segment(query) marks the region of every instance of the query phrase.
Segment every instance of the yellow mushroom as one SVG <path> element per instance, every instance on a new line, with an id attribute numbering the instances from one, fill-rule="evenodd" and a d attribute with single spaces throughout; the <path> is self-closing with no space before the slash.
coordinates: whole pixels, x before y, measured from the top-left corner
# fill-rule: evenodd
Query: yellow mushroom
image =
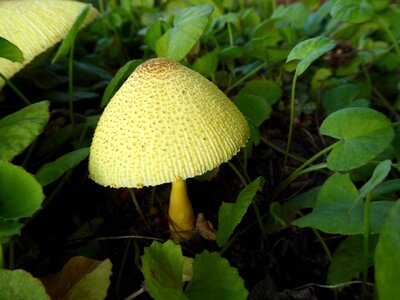
<path id="1" fill-rule="evenodd" d="M 104 186 L 117 187 L 134 187 L 153 186 L 172 182 L 169 212 L 171 236 L 173 240 L 188 239 L 192 236 L 195 222 L 193 210 L 187 194 L 185 179 L 203 174 L 227 161 L 245 145 L 249 135 L 248 123 L 233 103 L 215 85 L 198 73 L 174 61 L 163 58 L 154 58 L 138 66 L 110 101 L 100 119 L 93 138 L 89 159 L 89 171 L 91 179 Z"/>
<path id="2" fill-rule="evenodd" d="M 12 62 L 4 58 L 0 58 L 0 72 L 6 79 L 10 78 L 35 58 L 39 54 L 44 52 L 65 38 L 76 19 L 86 4 L 74 1 L 46 0 L 0 0 L 0 36 L 15 44 L 23 52 L 24 58 L 24 63 Z M 85 20 L 85 25 L 93 21 L 98 14 L 98 12 L 95 8 L 91 8 Z M 0 78 L 0 90 L 4 84 L 4 80 Z"/>

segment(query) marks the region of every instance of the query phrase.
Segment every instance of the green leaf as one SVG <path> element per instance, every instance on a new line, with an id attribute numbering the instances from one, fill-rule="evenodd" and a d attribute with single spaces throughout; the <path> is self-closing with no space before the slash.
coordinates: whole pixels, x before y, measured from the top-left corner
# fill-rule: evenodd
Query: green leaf
<path id="1" fill-rule="evenodd" d="M 303 74 L 314 61 L 324 54 L 333 49 L 336 45 L 335 41 L 325 37 L 319 36 L 320 37 L 311 38 L 307 40 L 303 41 L 294 47 L 290 52 L 287 58 L 286 62 L 289 62 L 293 60 L 300 60 L 297 66 L 296 71 L 296 75 L 299 76 Z"/>
<path id="2" fill-rule="evenodd" d="M 255 195 L 258 189 L 264 184 L 264 180 L 262 177 L 258 177 L 240 192 L 235 203 L 223 203 L 219 209 L 218 218 L 218 222 L 217 245 L 221 247 L 225 245 L 228 241 L 228 240 L 236 226 L 238 225 L 245 214 L 249 206 L 252 202 Z"/>
<path id="3" fill-rule="evenodd" d="M 269 105 L 272 105 L 279 101 L 283 94 L 282 89 L 279 84 L 274 81 L 270 80 L 252 80 L 245 85 L 239 92 L 238 95 L 251 95 L 263 98 Z"/>
<path id="4" fill-rule="evenodd" d="M 23 63 L 24 59 L 22 51 L 14 44 L 7 40 L 7 39 L 0 37 L 0 57 L 7 59 L 13 62 L 16 62 Z"/>
<path id="5" fill-rule="evenodd" d="M 0 218 L 9 219 L 17 219 L 30 216 L 39 209 L 44 198 L 44 196 L 41 185 L 37 182 L 33 175 L 24 170 L 22 167 L 16 166 L 8 162 L 0 161 Z"/>
<path id="6" fill-rule="evenodd" d="M 309 15 L 309 11 L 304 3 L 293 3 L 289 5 L 279 5 L 274 11 L 271 17 L 271 19 L 282 19 L 290 21 L 291 25 L 295 28 L 297 29 L 301 29 L 306 23 Z"/>
<path id="7" fill-rule="evenodd" d="M 136 68 L 139 65 L 144 61 L 140 60 L 136 60 L 136 59 L 128 62 L 123 66 L 119 69 L 111 81 L 110 81 L 105 90 L 100 104 L 100 108 L 104 108 L 108 103 L 111 99 L 115 93 L 130 75 Z"/>
<path id="8" fill-rule="evenodd" d="M 50 298 L 46 292 L 44 287 L 39 279 L 35 278 L 29 273 L 25 271 L 20 269 L 16 270 L 10 270 L 0 269 L 0 299 L 13 299 L 36 300 L 50 300 Z"/>
<path id="9" fill-rule="evenodd" d="M 378 199 L 383 197 L 397 192 L 400 191 L 400 179 L 391 179 L 393 180 L 388 180 L 380 184 L 373 190 L 372 195 L 372 199 Z"/>
<path id="10" fill-rule="evenodd" d="M 271 105 L 277 102 L 282 96 L 282 90 L 276 82 L 269 80 L 253 80 L 240 90 L 234 102 L 235 104 L 247 119 L 249 119 L 254 125 L 259 126 L 268 119 L 272 110 Z"/>
<path id="11" fill-rule="evenodd" d="M 214 9 L 212 5 L 204 5 L 181 9 L 174 18 L 173 27 L 168 30 L 156 43 L 156 52 L 158 57 L 164 57 L 179 61 L 183 59 L 189 52 L 203 33 L 208 21 L 208 18 Z"/>
<path id="12" fill-rule="evenodd" d="M 91 4 L 86 4 L 76 19 L 76 20 L 66 36 L 52 60 L 52 63 L 55 63 L 60 57 L 65 56 L 69 52 L 75 41 L 76 36 L 79 30 L 83 25 L 86 18 L 92 6 Z"/>
<path id="13" fill-rule="evenodd" d="M 0 160 L 5 160 L 9 161 L 22 152 L 28 145 L 32 143 L 43 130 L 49 119 L 49 101 L 43 101 L 28 106 L 12 114 L 7 116 L 0 120 Z"/>
<path id="14" fill-rule="evenodd" d="M 193 69 L 198 72 L 204 76 L 208 78 L 212 78 L 217 70 L 219 59 L 219 51 L 220 50 L 216 49 L 196 59 L 195 63 L 193 65 Z"/>
<path id="15" fill-rule="evenodd" d="M 364 203 L 359 200 L 359 194 L 353 183 L 351 182 L 349 174 L 342 174 L 336 173 L 328 178 L 320 190 L 314 209 L 311 213 L 292 222 L 292 224 L 301 227 L 310 227 L 318 229 L 326 233 L 337 234 L 363 234 L 364 230 Z M 371 203 L 370 221 L 371 233 L 376 233 L 380 231 L 382 224 L 392 205 L 392 201 L 379 201 Z"/>
<path id="16" fill-rule="evenodd" d="M 118 13 L 114 11 L 110 11 L 106 16 L 105 14 L 106 20 L 106 24 L 109 26 L 107 27 L 113 31 L 115 31 L 122 26 L 123 20 L 119 13 Z"/>
<path id="17" fill-rule="evenodd" d="M 148 289 L 155 300 L 183 299 L 187 298 L 183 294 L 183 267 L 184 261 L 180 247 L 170 240 L 162 244 L 158 242 L 153 242 L 150 247 L 144 248 L 144 254 L 142 257 L 142 263 L 143 265 L 142 270 Z"/>
<path id="18" fill-rule="evenodd" d="M 320 130 L 321 134 L 329 136 L 340 140 L 333 149 L 327 158 L 328 168 L 335 171 L 346 171 L 360 167 L 367 163 L 377 155 L 386 149 L 390 144 L 394 137 L 394 132 L 390 120 L 384 115 L 374 110 L 367 108 L 346 108 L 333 113 L 326 118 L 321 125 Z"/>
<path id="19" fill-rule="evenodd" d="M 333 254 L 327 277 L 327 284 L 333 285 L 350 281 L 355 278 L 363 271 L 364 265 L 364 239 L 362 235 L 353 235 L 355 236 L 350 236 L 343 240 Z M 371 239 L 368 260 L 368 265 L 373 266 L 373 256 L 374 250 L 377 240 L 376 235 L 371 235 Z"/>
<path id="20" fill-rule="evenodd" d="M 360 104 L 361 99 L 357 99 L 357 97 L 360 92 L 360 90 L 358 86 L 354 84 L 344 84 L 325 90 L 322 97 L 322 102 L 323 106 L 328 114 L 328 115 L 338 110 L 348 107 L 353 107 Z M 364 107 L 368 106 L 368 101 L 364 99 L 364 102 L 361 103 Z M 358 102 L 354 103 L 356 101 Z"/>
<path id="21" fill-rule="evenodd" d="M 15 235 L 19 235 L 24 224 L 22 224 L 18 221 L 12 220 L 5 220 L 0 218 L 0 248 L 2 243 L 6 242 L 9 238 Z"/>
<path id="22" fill-rule="evenodd" d="M 331 13 L 332 17 L 340 21 L 345 21 L 355 23 L 361 23 L 370 20 L 374 15 L 374 9 L 368 0 L 337 0 L 334 4 L 333 9 L 332 7 Z"/>
<path id="23" fill-rule="evenodd" d="M 158 39 L 160 39 L 164 32 L 165 32 L 171 27 L 170 24 L 163 20 L 158 20 L 149 26 L 148 25 L 144 39 L 145 44 L 152 50 L 155 51 L 156 49 L 156 43 Z"/>
<path id="24" fill-rule="evenodd" d="M 391 169 L 392 162 L 390 160 L 386 160 L 379 163 L 379 164 L 375 169 L 373 173 L 371 178 L 364 184 L 360 190 L 360 196 L 361 198 L 365 198 L 367 194 L 371 192 L 386 178 L 389 173 Z"/>
<path id="25" fill-rule="evenodd" d="M 398 199 L 393 206 L 382 228 L 379 238 L 375 253 L 375 273 L 376 285 L 379 299 L 384 300 L 398 299 L 399 293 L 400 263 L 400 202 Z"/>
<path id="26" fill-rule="evenodd" d="M 43 186 L 47 185 L 51 183 L 61 177 L 64 173 L 68 171 L 77 165 L 89 155 L 89 148 L 83 148 L 71 152 L 64 155 L 52 162 L 46 164 L 41 167 L 35 175 L 37 181 Z"/>
<path id="27" fill-rule="evenodd" d="M 264 222 L 264 227 L 267 233 L 274 233 L 286 228 L 289 226 L 296 215 L 301 209 L 309 208 L 313 208 L 314 206 L 320 190 L 320 186 L 311 189 L 294 197 L 287 201 L 283 204 L 276 202 L 271 203 L 270 207 L 270 211 L 271 215 L 267 218 L 265 224 Z"/>
<path id="28" fill-rule="evenodd" d="M 219 300 L 223 299 L 238 300 L 245 300 L 248 296 L 248 292 L 245 287 L 243 279 L 239 275 L 237 270 L 229 265 L 229 262 L 225 259 L 220 257 L 219 253 L 210 253 L 206 250 L 195 257 L 193 264 L 193 276 L 186 289 L 185 294 L 191 300 Z"/>
<path id="29" fill-rule="evenodd" d="M 259 127 L 262 123 L 268 119 L 272 111 L 271 107 L 262 97 L 258 97 L 253 95 L 246 94 L 242 94 L 237 96 L 234 102 L 234 104 L 238 107 L 242 114 L 256 126 Z"/>
<path id="30" fill-rule="evenodd" d="M 145 248 L 142 260 L 143 265 L 142 270 L 145 278 L 146 284 L 153 298 L 157 300 L 181 299 L 183 300 L 188 299 L 192 300 L 201 299 L 226 299 L 241 300 L 247 299 L 248 293 L 244 286 L 244 282 L 240 277 L 236 269 L 231 267 L 226 259 L 220 257 L 218 253 L 210 253 L 207 251 L 197 255 L 194 259 L 182 257 L 181 247 L 170 240 L 162 244 L 155 241 L 149 247 Z M 189 280 L 190 281 L 184 293 L 183 291 L 183 282 Z"/>

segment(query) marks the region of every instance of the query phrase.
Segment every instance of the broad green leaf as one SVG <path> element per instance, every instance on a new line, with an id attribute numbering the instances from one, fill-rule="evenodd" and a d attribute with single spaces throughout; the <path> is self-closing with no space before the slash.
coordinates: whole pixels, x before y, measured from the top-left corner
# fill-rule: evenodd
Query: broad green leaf
<path id="1" fill-rule="evenodd" d="M 107 80 L 107 81 L 112 79 L 112 75 L 106 70 L 105 69 L 95 65 L 91 63 L 82 62 L 78 61 L 74 61 L 74 72 L 79 75 L 79 80 L 81 84 L 88 83 L 91 81 Z"/>
<path id="2" fill-rule="evenodd" d="M 274 81 L 270 80 L 253 80 L 249 82 L 239 91 L 238 95 L 251 95 L 263 98 L 268 104 L 272 105 L 279 101 L 283 94 L 282 89 L 279 84 Z"/>
<path id="3" fill-rule="evenodd" d="M 223 299 L 236 300 L 245 300 L 248 296 L 248 292 L 245 287 L 243 279 L 239 275 L 237 270 L 229 265 L 228 261 L 215 252 L 210 253 L 206 250 L 195 257 L 193 264 L 193 276 L 187 287 L 185 294 L 189 300 L 219 300 Z"/>
<path id="4" fill-rule="evenodd" d="M 0 57 L 3 58 L 7 59 L 13 62 L 16 62 L 23 63 L 24 59 L 22 51 L 14 44 L 7 40 L 7 39 L 0 37 Z"/>
<path id="5" fill-rule="evenodd" d="M 204 76 L 208 78 L 212 78 L 217 70 L 219 59 L 219 51 L 220 50 L 216 49 L 196 59 L 195 63 L 193 65 L 193 69 L 198 72 Z"/>
<path id="6" fill-rule="evenodd" d="M 168 30 L 156 43 L 156 52 L 158 57 L 164 57 L 179 61 L 183 59 L 189 52 L 203 33 L 208 21 L 208 18 L 214 9 L 212 5 L 205 5 L 197 6 L 181 9 L 174 18 L 173 27 Z"/>
<path id="7" fill-rule="evenodd" d="M 101 116 L 101 114 L 97 114 L 99 115 L 94 115 L 86 117 L 85 125 L 94 129 L 95 129 L 99 120 Z"/>
<path id="8" fill-rule="evenodd" d="M 43 130 L 49 119 L 49 101 L 43 101 L 28 106 L 12 114 L 7 116 L 0 120 L 0 160 L 5 160 L 9 161 L 19 154 L 28 146 L 32 143 Z"/>
<path id="9" fill-rule="evenodd" d="M 30 216 L 39 209 L 44 198 L 42 187 L 36 180 L 33 175 L 24 170 L 22 167 L 16 166 L 8 162 L 0 161 L 0 218 L 9 219 L 17 219 Z"/>
<path id="10" fill-rule="evenodd" d="M 21 269 L 13 270 L 0 269 L 0 299 L 13 299 L 36 300 L 51 300 L 40 280 L 34 277 L 29 273 Z"/>
<path id="11" fill-rule="evenodd" d="M 305 4 L 297 2 L 298 3 L 293 3 L 289 5 L 279 5 L 274 11 L 271 17 L 271 19 L 281 19 L 290 21 L 290 23 L 294 28 L 299 29 L 303 27 L 306 24 L 309 13 L 309 12 Z"/>
<path id="12" fill-rule="evenodd" d="M 298 212 L 302 209 L 309 208 L 313 208 L 315 204 L 320 188 L 319 186 L 314 188 L 292 198 L 283 204 L 276 202 L 271 203 L 270 208 L 270 215 L 266 220 L 264 224 L 265 231 L 268 233 L 275 233 L 288 227 L 289 227 L 292 221 L 295 217 Z"/>
<path id="13" fill-rule="evenodd" d="M 136 59 L 128 62 L 123 66 L 119 69 L 113 78 L 109 83 L 107 86 L 106 90 L 105 90 L 101 101 L 100 108 L 104 108 L 108 103 L 116 92 L 124 82 L 136 68 L 136 67 L 144 61 L 140 60 L 136 60 Z"/>
<path id="14" fill-rule="evenodd" d="M 41 167 L 35 175 L 37 181 L 43 186 L 47 185 L 51 183 L 61 177 L 64 173 L 68 171 L 77 165 L 89 155 L 89 148 L 83 148 L 71 152 L 64 155 L 52 162 L 46 164 Z"/>
<path id="15" fill-rule="evenodd" d="M 60 57 L 64 56 L 69 52 L 75 41 L 76 36 L 79 30 L 83 25 L 88 14 L 92 6 L 91 4 L 88 4 L 84 7 L 66 36 L 52 60 L 52 63 L 55 63 Z"/>
<path id="16" fill-rule="evenodd" d="M 216 299 L 224 299 L 243 300 L 247 298 L 248 293 L 244 286 L 244 282 L 240 277 L 237 270 L 231 267 L 226 259 L 220 257 L 218 253 L 210 253 L 207 251 L 197 255 L 194 259 L 182 257 L 181 247 L 170 240 L 162 244 L 156 241 L 149 247 L 145 248 L 142 258 L 143 265 L 142 269 L 145 279 L 146 284 L 152 297 L 157 300 L 181 299 L 186 300 L 207 299 L 211 300 Z M 184 281 L 190 280 L 185 292 L 183 293 Z"/>
<path id="17" fill-rule="evenodd" d="M 162 20 L 158 20 L 149 26 L 148 25 L 144 39 L 145 44 L 152 50 L 155 51 L 156 49 L 156 43 L 159 38 L 163 35 L 163 33 L 167 31 L 170 27 L 169 23 L 166 22 Z"/>
<path id="18" fill-rule="evenodd" d="M 97 261 L 97 264 L 95 268 L 91 270 L 87 270 L 88 272 L 83 278 L 72 287 L 68 294 L 69 299 L 94 299 L 106 299 L 107 295 L 107 291 L 111 283 L 110 278 L 112 274 L 112 264 L 109 258 L 102 261 Z M 82 264 L 77 264 L 81 269 L 82 271 Z"/>
<path id="19" fill-rule="evenodd" d="M 240 90 L 234 102 L 235 104 L 243 114 L 249 120 L 258 127 L 265 121 L 268 119 L 272 110 L 271 105 L 277 102 L 281 98 L 282 94 L 282 89 L 274 81 L 268 80 L 255 80 L 250 82 Z"/>
<path id="20" fill-rule="evenodd" d="M 49 275 L 41 279 L 48 293 L 52 299 L 62 299 L 77 300 L 82 299 L 89 300 L 106 299 L 108 289 L 110 285 L 110 278 L 112 274 L 112 262 L 108 259 L 101 261 L 81 256 L 74 256 L 63 266 L 62 270 L 57 273 Z"/>
<path id="21" fill-rule="evenodd" d="M 320 31 L 323 27 L 326 20 L 326 18 L 329 14 L 333 5 L 334 4 L 330 1 L 325 1 L 319 6 L 318 10 L 314 11 L 309 14 L 307 22 L 303 29 L 306 35 L 310 36 Z"/>
<path id="22" fill-rule="evenodd" d="M 400 262 L 400 202 L 398 199 L 393 206 L 382 228 L 379 238 L 375 253 L 375 272 L 376 286 L 379 299 L 386 300 L 398 299 L 399 295 Z"/>
<path id="23" fill-rule="evenodd" d="M 114 31 L 121 27 L 123 23 L 123 20 L 119 13 L 118 13 L 114 11 L 110 11 L 109 13 L 105 15 L 106 24 L 109 26 L 107 27 L 113 31 Z"/>
<path id="24" fill-rule="evenodd" d="M 186 299 L 183 293 L 183 269 L 184 261 L 180 247 L 170 240 L 162 244 L 155 241 L 148 247 L 144 248 L 144 254 L 142 257 L 142 271 L 148 288 L 153 298 L 157 300 L 182 299 Z"/>
<path id="25" fill-rule="evenodd" d="M 259 127 L 262 123 L 268 119 L 272 111 L 271 106 L 261 97 L 256 96 L 248 94 L 243 94 L 237 96 L 234 102 L 234 104 L 238 107 L 242 114 L 256 126 Z"/>
<path id="26" fill-rule="evenodd" d="M 368 107 L 368 101 L 364 99 L 357 99 L 357 95 L 359 94 L 360 90 L 358 86 L 354 84 L 344 84 L 339 86 L 328 89 L 325 90 L 322 97 L 322 102 L 323 106 L 328 114 L 328 115 L 338 110 L 348 107 L 353 107 L 361 105 L 364 107 Z M 363 100 L 361 104 L 359 100 Z"/>
<path id="27" fill-rule="evenodd" d="M 373 190 L 372 195 L 372 199 L 380 198 L 386 195 L 389 195 L 397 192 L 400 191 L 400 179 L 391 179 L 393 180 L 388 180 L 380 184 Z"/>
<path id="28" fill-rule="evenodd" d="M 351 182 L 349 174 L 342 174 L 336 173 L 327 179 L 327 180 L 321 188 L 314 208 L 312 213 L 299 218 L 291 223 L 300 227 L 310 227 L 318 229 L 326 233 L 337 234 L 362 234 L 364 231 L 364 203 L 359 200 L 359 193 L 353 183 Z M 380 231 L 382 223 L 391 207 L 393 203 L 390 201 L 378 201 L 371 203 L 370 219 L 371 233 L 376 233 Z"/>
<path id="29" fill-rule="evenodd" d="M 364 237 L 361 235 L 353 235 L 355 236 L 350 236 L 345 239 L 334 252 L 329 269 L 327 279 L 327 283 L 331 285 L 348 282 L 357 277 L 363 271 L 364 265 Z M 377 235 L 371 235 L 371 239 L 368 260 L 368 265 L 373 266 L 373 255 L 377 239 Z"/>
<path id="30" fill-rule="evenodd" d="M 371 0 L 371 4 L 376 12 L 380 12 L 380 11 L 384 10 L 389 7 L 391 3 L 390 0 Z"/>
<path id="31" fill-rule="evenodd" d="M 394 132 L 390 120 L 384 115 L 374 110 L 367 108 L 346 108 L 333 113 L 326 118 L 321 125 L 320 130 L 321 134 L 329 136 L 340 140 L 333 149 L 327 158 L 328 168 L 335 171 L 346 171 L 360 167 L 364 165 L 383 151 L 389 146 L 394 137 Z"/>
<path id="32" fill-rule="evenodd" d="M 259 128 L 254 124 L 252 122 L 248 122 L 248 123 L 250 130 L 250 141 L 254 143 L 254 145 L 258 145 L 260 142 L 261 136 Z M 248 156 L 250 157 L 252 152 L 251 147 L 252 147 L 251 143 L 248 143 L 246 147 L 249 152 Z"/>
<path id="33" fill-rule="evenodd" d="M 287 58 L 286 63 L 295 60 L 300 60 L 297 66 L 296 71 L 297 77 L 303 74 L 313 62 L 324 54 L 333 49 L 336 45 L 335 41 L 325 37 L 319 36 L 320 37 L 311 38 L 307 40 L 303 41 L 294 47 L 290 52 Z"/>
<path id="34" fill-rule="evenodd" d="M 230 203 L 223 203 L 219 209 L 218 218 L 218 222 L 217 245 L 221 247 L 225 245 L 228 241 L 228 240 L 236 226 L 238 225 L 243 217 L 247 211 L 248 207 L 252 202 L 254 197 L 256 194 L 258 189 L 264 184 L 264 180 L 262 177 L 258 177 L 241 191 L 238 196 L 234 204 Z"/>
<path id="35" fill-rule="evenodd" d="M 361 23 L 370 20 L 374 15 L 374 9 L 369 0 L 337 0 L 334 4 L 333 9 L 332 7 L 331 13 L 332 17 L 340 21 L 345 21 L 355 23 Z"/>
<path id="36" fill-rule="evenodd" d="M 371 192 L 386 178 L 389 173 L 391 169 L 391 164 L 392 164 L 390 160 L 386 160 L 382 162 L 375 168 L 371 178 L 361 187 L 360 192 L 360 196 L 361 198 L 365 198 L 367 194 Z"/>
<path id="37" fill-rule="evenodd" d="M 2 243 L 6 242 L 9 238 L 15 235 L 19 235 L 21 232 L 21 230 L 24 225 L 19 222 L 20 221 L 11 220 L 7 220 L 0 218 L 0 248 Z"/>

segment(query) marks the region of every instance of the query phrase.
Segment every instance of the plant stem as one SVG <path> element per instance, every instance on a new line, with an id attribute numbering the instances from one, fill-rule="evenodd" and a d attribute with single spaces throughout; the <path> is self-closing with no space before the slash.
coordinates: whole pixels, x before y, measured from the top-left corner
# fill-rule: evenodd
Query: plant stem
<path id="1" fill-rule="evenodd" d="M 118 294 L 118 290 L 119 291 L 122 278 L 123 274 L 124 268 L 127 264 L 127 258 L 131 247 L 132 239 L 128 239 L 123 255 L 120 265 L 119 271 L 118 272 L 117 279 L 115 287 L 115 294 Z"/>
<path id="2" fill-rule="evenodd" d="M 0 269 L 3 269 L 4 267 L 4 255 L 2 242 L 0 239 Z"/>
<path id="3" fill-rule="evenodd" d="M 366 297 L 366 293 L 368 274 L 368 264 L 369 258 L 368 260 L 369 252 L 369 247 L 370 225 L 370 209 L 372 197 L 372 193 L 370 191 L 366 196 L 365 204 L 364 209 L 364 250 L 363 281 L 362 286 L 361 299 L 364 300 Z"/>
<path id="4" fill-rule="evenodd" d="M 329 248 L 322 237 L 316 229 L 312 228 L 312 229 L 314 233 L 317 237 L 317 238 L 320 242 L 330 262 L 332 259 L 332 255 L 330 250 L 329 249 Z"/>
<path id="5" fill-rule="evenodd" d="M 145 292 L 144 289 L 145 288 L 141 288 L 129 296 L 123 299 L 126 300 L 131 300 L 137 297 L 143 293 Z"/>
<path id="6" fill-rule="evenodd" d="M 393 104 L 388 101 L 380 92 L 377 88 L 373 87 L 372 86 L 372 91 L 381 102 L 382 100 L 382 102 L 386 109 L 388 109 L 396 119 L 397 121 L 400 120 L 400 117 L 396 110 L 393 106 Z M 366 70 L 365 73 L 369 75 L 369 74 Z"/>
<path id="7" fill-rule="evenodd" d="M 151 227 L 144 215 L 138 203 L 135 195 L 133 191 L 133 189 L 129 189 L 129 192 L 132 200 L 136 209 L 143 221 L 146 226 L 150 229 L 151 229 Z"/>
<path id="8" fill-rule="evenodd" d="M 0 73 L 0 76 L 11 89 L 24 101 L 26 105 L 30 105 L 31 103 L 15 85 L 9 80 Z"/>
<path id="9" fill-rule="evenodd" d="M 249 78 L 254 75 L 260 70 L 264 67 L 268 65 L 268 63 L 267 62 L 263 62 L 258 66 L 256 67 L 251 71 L 242 77 L 232 85 L 226 90 L 226 93 L 230 92 L 230 91 L 241 84 Z"/>
<path id="10" fill-rule="evenodd" d="M 316 160 L 334 148 L 338 142 L 329 146 L 317 153 L 305 162 L 294 171 L 291 174 L 287 179 L 280 183 L 274 192 L 272 196 L 271 201 L 274 201 L 276 198 L 287 186 L 290 183 L 296 178 L 300 175 L 303 174 L 302 172 L 307 166 L 311 164 Z M 312 171 L 326 167 L 326 164 L 321 164 L 316 166 L 312 166 L 306 170 L 308 171 Z"/>
<path id="11" fill-rule="evenodd" d="M 74 106 L 73 84 L 73 67 L 74 47 L 74 43 L 72 43 L 70 48 L 68 66 L 68 82 L 69 104 L 69 112 L 70 120 L 71 124 L 74 124 L 74 118 L 73 114 L 74 110 L 73 104 Z"/>
<path id="12" fill-rule="evenodd" d="M 243 186 L 247 186 L 248 184 L 244 177 L 243 176 L 239 171 L 233 164 L 232 162 L 228 161 L 227 163 L 235 173 L 238 177 L 242 183 Z"/>
<path id="13" fill-rule="evenodd" d="M 262 137 L 259 139 L 269 147 L 276 151 L 277 152 L 282 153 L 280 154 L 285 154 L 285 150 L 282 149 L 277 146 L 273 143 L 269 141 L 264 137 Z M 288 156 L 302 163 L 306 161 L 306 159 L 295 154 L 288 153 Z"/>
<path id="14" fill-rule="evenodd" d="M 391 31 L 386 25 L 384 21 L 378 16 L 377 15 L 377 19 L 383 30 L 384 30 L 388 37 L 391 41 L 393 43 L 393 47 L 395 48 L 396 53 L 398 57 L 399 60 L 400 58 L 400 48 L 398 44 L 398 42 L 395 37 Z"/>
<path id="15" fill-rule="evenodd" d="M 15 250 L 15 246 L 13 238 L 11 237 L 9 240 L 8 251 L 9 255 L 8 264 L 8 269 L 12 270 L 13 268 L 14 270 L 14 266 L 15 256 L 14 258 Z"/>
<path id="16" fill-rule="evenodd" d="M 258 208 L 253 199 L 252 201 L 252 205 L 256 215 L 257 221 L 259 225 L 261 232 L 264 238 L 266 238 L 267 235 L 264 228 L 262 218 Z M 228 164 L 236 174 L 242 182 L 243 186 L 247 186 L 248 184 L 242 175 L 233 164 L 229 161 L 228 160 Z"/>
<path id="17" fill-rule="evenodd" d="M 292 81 L 291 98 L 290 118 L 289 130 L 287 143 L 284 160 L 283 165 L 283 167 L 285 167 L 287 162 L 288 155 L 290 151 L 292 140 L 294 122 L 295 106 L 295 90 L 297 79 L 297 73 L 295 73 Z"/>
<path id="18" fill-rule="evenodd" d="M 230 47 L 233 47 L 234 45 L 232 30 L 230 22 L 227 22 L 227 26 L 229 39 L 229 43 Z"/>
<path id="19" fill-rule="evenodd" d="M 272 6 L 272 10 L 275 11 L 276 9 L 276 0 L 271 0 Z"/>

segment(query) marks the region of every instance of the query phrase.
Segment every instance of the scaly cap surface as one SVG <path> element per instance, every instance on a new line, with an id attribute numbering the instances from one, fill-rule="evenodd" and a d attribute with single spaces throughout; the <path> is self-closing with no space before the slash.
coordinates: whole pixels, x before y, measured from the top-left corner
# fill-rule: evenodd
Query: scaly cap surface
<path id="1" fill-rule="evenodd" d="M 175 62 L 164 58 L 156 58 L 143 63 L 134 71 L 110 101 L 100 119 L 93 138 L 89 159 L 89 172 L 92 179 L 101 185 L 115 187 L 137 187 L 157 185 L 200 175 L 227 161 L 244 146 L 249 136 L 249 128 L 246 120 L 233 103 L 212 83 L 198 73 Z"/>
<path id="2" fill-rule="evenodd" d="M 74 1 L 46 0 L 0 0 L 0 36 L 8 40 L 18 46 L 23 53 L 24 57 L 23 64 L 0 58 L 0 73 L 7 78 L 11 78 L 16 73 L 20 70 L 37 56 L 65 38 L 68 32 L 86 4 Z M 91 8 L 85 20 L 85 24 L 91 23 L 98 14 L 96 8 Z M 0 79 L 0 90 L 4 84 L 4 80 Z"/>

